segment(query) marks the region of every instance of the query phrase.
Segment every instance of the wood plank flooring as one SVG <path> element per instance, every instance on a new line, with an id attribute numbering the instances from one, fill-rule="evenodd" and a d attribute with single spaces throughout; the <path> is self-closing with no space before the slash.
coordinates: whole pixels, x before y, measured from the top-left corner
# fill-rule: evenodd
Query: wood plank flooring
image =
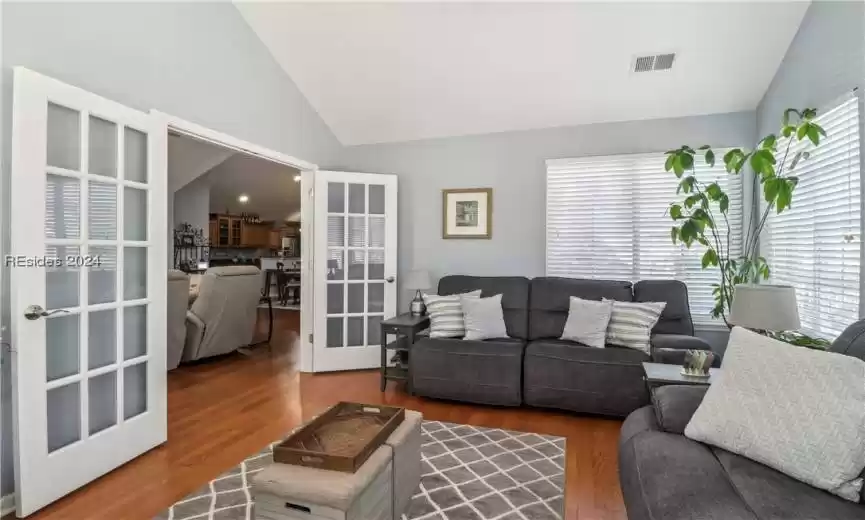
<path id="1" fill-rule="evenodd" d="M 247 356 L 238 354 L 182 367 L 169 373 L 168 421 L 169 441 L 28 518 L 39 520 L 147 520 L 268 443 L 279 438 L 295 426 L 335 402 L 345 400 L 397 405 L 421 411 L 427 419 L 557 435 L 567 437 L 566 516 L 568 520 L 626 520 L 617 474 L 617 443 L 621 421 L 588 417 L 531 409 L 485 407 L 411 397 L 393 383 L 381 394 L 377 372 L 370 371 L 315 375 L 298 373 L 292 366 L 292 345 L 299 326 L 297 312 L 277 310 L 272 347 L 259 347 Z M 260 312 L 259 329 L 263 333 L 267 314 Z"/>

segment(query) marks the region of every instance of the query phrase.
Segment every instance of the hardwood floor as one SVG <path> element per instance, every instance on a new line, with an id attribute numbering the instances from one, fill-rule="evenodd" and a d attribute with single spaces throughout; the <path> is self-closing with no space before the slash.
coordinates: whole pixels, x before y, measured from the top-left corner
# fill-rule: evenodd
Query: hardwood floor
<path id="1" fill-rule="evenodd" d="M 168 442 L 44 509 L 30 518 L 41 520 L 149 519 L 203 484 L 336 401 L 347 400 L 397 405 L 421 411 L 428 419 L 558 435 L 567 437 L 566 518 L 570 520 L 626 520 L 617 474 L 617 443 L 621 421 L 530 409 L 488 407 L 437 401 L 409 396 L 391 382 L 384 393 L 379 392 L 378 372 L 369 371 L 314 375 L 297 373 L 293 367 L 291 346 L 299 328 L 298 312 L 276 311 L 272 348 L 258 347 L 247 356 L 239 354 L 182 367 L 168 374 Z M 259 327 L 263 333 L 266 315 L 260 312 Z"/>

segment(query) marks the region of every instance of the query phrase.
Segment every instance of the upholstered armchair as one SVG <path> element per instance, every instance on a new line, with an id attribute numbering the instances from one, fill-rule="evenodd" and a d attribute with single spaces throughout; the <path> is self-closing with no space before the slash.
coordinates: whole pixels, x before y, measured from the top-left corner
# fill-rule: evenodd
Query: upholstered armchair
<path id="1" fill-rule="evenodd" d="M 227 266 L 208 269 L 201 279 L 198 296 L 186 315 L 186 338 L 182 361 L 190 361 L 229 353 L 251 342 L 256 326 L 257 308 L 261 294 L 261 272 L 256 266 Z"/>
<path id="2" fill-rule="evenodd" d="M 188 275 L 181 270 L 168 270 L 167 293 L 167 370 L 172 370 L 179 365 L 183 353 L 186 336 L 186 317 L 189 294 L 190 280 Z"/>

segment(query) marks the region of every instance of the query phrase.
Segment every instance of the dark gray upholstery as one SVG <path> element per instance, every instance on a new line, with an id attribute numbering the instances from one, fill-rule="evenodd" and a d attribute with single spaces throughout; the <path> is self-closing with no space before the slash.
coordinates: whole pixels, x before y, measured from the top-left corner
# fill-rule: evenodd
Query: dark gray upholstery
<path id="1" fill-rule="evenodd" d="M 637 350 L 612 346 L 605 348 L 593 348 L 562 340 L 537 340 L 529 343 L 525 352 L 524 367 L 523 396 L 526 404 L 603 415 L 624 416 L 648 402 L 648 393 L 643 378 L 642 362 L 650 360 L 649 356 Z"/>
<path id="2" fill-rule="evenodd" d="M 665 386 L 654 391 L 653 406 L 643 407 L 630 414 L 622 426 L 619 444 L 619 472 L 621 486 L 629 520 L 690 520 L 695 519 L 744 520 L 865 520 L 865 490 L 861 503 L 856 504 L 806 484 L 744 457 L 688 439 L 681 433 L 702 400 L 706 388 L 683 386 Z M 861 358 L 865 357 L 865 320 L 850 326 L 833 345 L 832 350 Z"/>
<path id="3" fill-rule="evenodd" d="M 651 280 L 637 282 L 634 286 L 634 301 L 641 302 L 667 302 L 660 319 L 653 329 L 654 334 L 677 334 L 693 336 L 694 332 L 689 306 L 687 287 L 683 282 L 675 280 Z"/>
<path id="4" fill-rule="evenodd" d="M 529 340 L 561 337 L 564 326 L 567 319 L 570 305 L 570 297 L 575 296 L 583 299 L 599 301 L 603 298 L 622 301 L 633 301 L 631 282 L 548 277 L 532 278 L 531 285 L 529 333 Z"/>
<path id="5" fill-rule="evenodd" d="M 460 339 L 440 339 L 422 338 L 412 345 L 410 358 L 412 377 L 412 390 L 419 395 L 438 398 L 486 404 L 519 406 L 521 402 L 521 381 L 524 344 L 522 340 L 509 338 L 480 341 L 468 341 Z"/>
<path id="6" fill-rule="evenodd" d="M 686 350 L 711 350 L 711 346 L 704 340 L 698 337 L 678 334 L 653 334 L 650 341 L 652 349 L 652 361 L 661 363 L 682 365 L 684 361 Z M 712 366 L 720 368 L 721 358 L 720 354 L 716 353 Z"/>
<path id="7" fill-rule="evenodd" d="M 485 277 L 453 275 L 441 278 L 438 285 L 438 295 L 447 295 L 463 293 L 481 289 L 481 297 L 488 297 L 503 294 L 502 303 L 504 318 L 509 336 L 515 338 L 528 339 L 528 307 L 530 287 L 530 281 L 524 277 Z"/>
<path id="8" fill-rule="evenodd" d="M 670 433 L 684 434 L 685 427 L 702 401 L 708 387 L 703 386 L 689 385 L 668 385 L 654 389 L 652 393 L 652 406 L 654 410 L 657 422 L 661 430 Z"/>
<path id="9" fill-rule="evenodd" d="M 612 346 L 603 349 L 591 348 L 572 342 L 559 340 L 568 314 L 571 295 L 590 300 L 609 299 L 632 302 L 635 288 L 631 282 L 544 277 L 531 280 L 523 277 L 483 277 L 454 275 L 441 278 L 437 292 L 442 295 L 456 294 L 481 289 L 483 298 L 502 293 L 503 312 L 510 341 L 465 342 L 459 339 L 423 339 L 414 345 L 410 356 L 413 390 L 421 396 L 503 405 L 517 405 L 524 402 L 530 405 L 606 415 L 624 416 L 650 401 L 643 379 L 642 362 L 651 360 L 681 363 L 684 349 L 710 349 L 706 343 L 692 336 L 681 335 L 683 331 L 692 329 L 686 290 L 681 282 L 669 281 L 638 282 L 640 296 L 648 300 L 669 302 L 662 326 L 667 332 L 653 335 L 652 356 L 636 350 Z M 521 340 L 532 341 L 528 348 Z"/>

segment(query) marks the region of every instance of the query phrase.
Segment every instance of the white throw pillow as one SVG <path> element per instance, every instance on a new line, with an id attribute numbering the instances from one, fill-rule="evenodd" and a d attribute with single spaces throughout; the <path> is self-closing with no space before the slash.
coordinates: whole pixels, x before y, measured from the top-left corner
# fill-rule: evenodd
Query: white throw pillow
<path id="1" fill-rule="evenodd" d="M 564 327 L 561 339 L 578 342 L 591 347 L 600 348 L 605 348 L 606 333 L 612 310 L 612 304 L 610 300 L 601 301 L 585 300 L 571 295 L 570 300 L 568 317 Z"/>
<path id="2" fill-rule="evenodd" d="M 686 437 L 739 454 L 820 489 L 826 490 L 848 500 L 858 502 L 863 484 L 861 474 L 865 465 L 865 361 L 849 356 L 793 346 L 736 326 L 731 332 L 719 379 L 709 389 L 685 430 Z"/>
<path id="3" fill-rule="evenodd" d="M 508 337 L 506 326 L 503 315 L 502 300 L 502 294 L 486 298 L 479 298 L 463 297 L 462 303 L 465 320 L 465 340 L 479 340 L 495 338 L 504 338 Z"/>
<path id="4" fill-rule="evenodd" d="M 467 293 L 443 296 L 426 294 L 422 295 L 430 320 L 429 338 L 440 338 L 463 337 L 465 333 L 464 321 L 461 301 L 461 297 L 480 298 L 481 290 L 475 290 Z"/>
<path id="5" fill-rule="evenodd" d="M 650 354 L 650 341 L 651 331 L 659 319 L 666 305 L 666 302 L 626 302 L 603 299 L 612 303 L 612 311 L 606 333 L 606 340 L 608 344 L 636 349 Z"/>

